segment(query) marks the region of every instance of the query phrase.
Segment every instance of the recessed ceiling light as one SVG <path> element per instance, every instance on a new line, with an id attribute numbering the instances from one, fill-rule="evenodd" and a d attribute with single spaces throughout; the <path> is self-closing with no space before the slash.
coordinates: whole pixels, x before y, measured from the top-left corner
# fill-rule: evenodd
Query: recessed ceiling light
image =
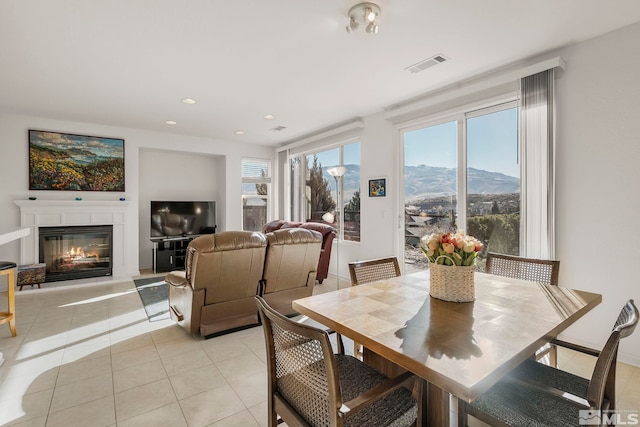
<path id="1" fill-rule="evenodd" d="M 186 98 L 182 99 L 182 102 L 186 104 L 194 104 L 197 102 L 193 99 L 189 98 Z"/>
<path id="2" fill-rule="evenodd" d="M 176 121 L 172 120 L 166 120 L 165 123 L 169 125 L 176 125 L 177 123 Z"/>
<path id="3" fill-rule="evenodd" d="M 235 133 L 233 134 L 240 135 L 244 135 L 245 132 L 241 130 L 237 130 L 233 132 Z"/>
<path id="4" fill-rule="evenodd" d="M 271 114 L 266 114 L 268 115 L 264 115 L 264 118 L 268 120 L 271 120 L 275 118 L 275 116 Z"/>

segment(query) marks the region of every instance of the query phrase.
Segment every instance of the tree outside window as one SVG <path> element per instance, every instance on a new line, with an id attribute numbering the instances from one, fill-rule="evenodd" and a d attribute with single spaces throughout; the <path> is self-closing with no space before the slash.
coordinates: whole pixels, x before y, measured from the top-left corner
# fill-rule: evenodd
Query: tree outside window
<path id="1" fill-rule="evenodd" d="M 242 217 L 243 230 L 250 231 L 261 231 L 264 225 L 268 222 L 270 209 L 270 194 L 271 178 L 270 171 L 271 169 L 269 160 L 259 159 L 242 159 Z"/>
<path id="2" fill-rule="evenodd" d="M 355 142 L 327 150 L 310 153 L 300 157 L 292 157 L 290 161 L 292 198 L 291 207 L 292 220 L 305 221 L 315 221 L 331 223 L 343 240 L 360 241 L 360 142 Z M 338 182 L 339 188 L 336 188 L 336 180 L 327 171 L 334 166 L 345 166 L 347 170 L 345 174 Z M 338 204 L 338 193 L 342 194 L 340 199 L 342 206 Z M 298 203 L 296 197 L 300 197 L 303 203 Z M 299 183 L 303 183 L 305 189 L 301 189 Z M 299 178 L 300 173 L 304 174 L 304 179 Z M 300 163 L 304 164 L 304 168 L 299 167 Z"/>

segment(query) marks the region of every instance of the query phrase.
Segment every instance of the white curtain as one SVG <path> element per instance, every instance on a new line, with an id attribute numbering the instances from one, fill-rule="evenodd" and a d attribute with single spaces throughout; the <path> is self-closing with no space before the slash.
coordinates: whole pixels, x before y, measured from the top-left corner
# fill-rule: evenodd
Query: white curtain
<path id="1" fill-rule="evenodd" d="M 555 169 L 554 70 L 550 69 L 521 79 L 520 86 L 520 132 L 522 175 L 521 255 L 527 257 L 550 259 L 555 258 L 555 187 L 554 183 Z"/>

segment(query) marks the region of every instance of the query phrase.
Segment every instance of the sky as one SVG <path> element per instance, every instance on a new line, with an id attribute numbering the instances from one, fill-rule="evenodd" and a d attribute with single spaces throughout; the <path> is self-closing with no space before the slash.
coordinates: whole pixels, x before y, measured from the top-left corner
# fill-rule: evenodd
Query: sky
<path id="1" fill-rule="evenodd" d="M 517 108 L 501 111 L 472 118 L 467 120 L 467 153 L 468 167 L 506 174 L 515 177 L 519 177 L 518 151 L 517 142 L 518 138 L 517 115 Z M 456 168 L 456 159 L 457 123 L 453 121 L 416 130 L 405 133 L 405 166 L 417 166 L 422 164 L 430 166 Z"/>
<path id="2" fill-rule="evenodd" d="M 317 157 L 324 170 L 334 166 L 340 165 L 339 156 L 339 148 L 328 150 L 317 153 Z M 360 143 L 352 143 L 344 145 L 344 160 L 343 164 L 348 165 L 353 164 L 360 165 Z M 312 163 L 313 155 L 310 156 L 309 164 L 311 167 Z"/>

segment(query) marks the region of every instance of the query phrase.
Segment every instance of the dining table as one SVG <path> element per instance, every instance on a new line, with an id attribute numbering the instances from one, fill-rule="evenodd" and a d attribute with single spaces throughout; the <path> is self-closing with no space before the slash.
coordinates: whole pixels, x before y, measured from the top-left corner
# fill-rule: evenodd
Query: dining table
<path id="1" fill-rule="evenodd" d="M 418 425 L 450 426 L 450 402 L 459 399 L 470 402 L 485 392 L 513 369 L 603 301 L 600 294 L 559 286 L 554 286 L 477 272 L 474 279 L 475 300 L 471 302 L 450 302 L 431 297 L 429 293 L 429 270 L 318 294 L 293 301 L 293 309 L 364 346 L 364 360 L 385 374 L 392 375 L 408 370 L 419 380 L 416 394 L 419 404 Z"/>

